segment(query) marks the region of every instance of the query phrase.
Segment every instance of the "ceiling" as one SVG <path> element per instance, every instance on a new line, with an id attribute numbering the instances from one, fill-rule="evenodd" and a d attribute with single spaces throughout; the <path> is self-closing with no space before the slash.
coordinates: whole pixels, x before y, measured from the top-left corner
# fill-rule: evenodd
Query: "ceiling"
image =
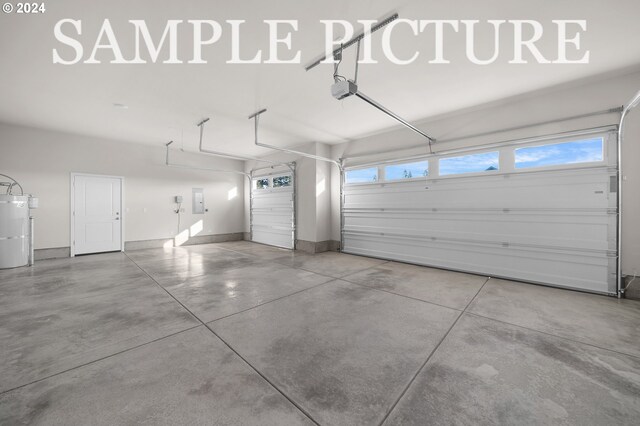
<path id="1" fill-rule="evenodd" d="M 173 139 L 186 150 L 197 150 L 198 136 L 196 123 L 209 116 L 204 147 L 244 155 L 264 155 L 267 150 L 253 146 L 253 128 L 246 116 L 264 107 L 269 111 L 260 117 L 262 142 L 286 147 L 310 141 L 336 144 L 394 128 L 398 123 L 355 98 L 338 101 L 331 97 L 332 65 L 323 64 L 306 73 L 303 66 L 323 53 L 324 29 L 320 19 L 343 19 L 354 23 L 359 19 L 379 19 L 395 11 L 405 19 L 530 19 L 542 22 L 546 32 L 538 47 L 552 59 L 557 53 L 554 19 L 585 19 L 589 25 L 581 43 L 591 52 L 589 65 L 531 64 L 509 64 L 512 54 L 512 31 L 504 31 L 499 59 L 492 65 L 475 65 L 466 59 L 464 32 L 445 34 L 445 54 L 450 64 L 428 64 L 434 53 L 433 31 L 414 36 L 404 27 L 398 27 L 391 42 L 397 57 L 408 57 L 418 50 L 421 55 L 413 65 L 395 65 L 384 58 L 380 47 L 381 33 L 373 34 L 373 57 L 380 62 L 374 65 L 361 65 L 358 83 L 363 92 L 408 120 L 417 120 L 578 79 L 640 64 L 640 3 L 636 0 L 618 0 L 608 5 L 600 0 L 564 0 L 518 1 L 511 0 L 461 1 L 418 0 L 412 1 L 302 1 L 298 0 L 224 1 L 195 0 L 178 2 L 104 0 L 90 3 L 80 0 L 46 2 L 47 11 L 41 15 L 0 14 L 0 121 L 111 139 L 159 145 Z M 144 19 L 157 40 L 168 19 L 213 19 L 224 25 L 221 40 L 202 51 L 207 65 L 177 64 L 113 65 L 106 51 L 97 56 L 106 63 L 99 64 L 53 65 L 52 48 L 65 48 L 53 36 L 54 23 L 63 18 L 82 19 L 82 41 L 87 59 L 104 18 L 109 18 L 125 57 L 133 56 L 133 31 L 128 19 Z M 246 58 L 254 55 L 257 49 L 268 51 L 268 28 L 262 21 L 266 19 L 296 19 L 300 29 L 293 37 L 293 48 L 302 52 L 301 64 L 225 64 L 231 55 L 230 27 L 223 21 L 230 19 L 246 19 L 241 35 L 241 54 Z M 476 38 L 478 56 L 489 56 L 493 44 L 492 31 L 478 31 Z M 179 54 L 185 61 L 191 58 L 191 31 L 179 32 Z M 355 51 L 352 47 L 345 55 L 340 73 L 352 77 Z M 113 107 L 115 103 L 128 105 L 127 109 Z M 72 50 L 62 50 L 67 57 L 72 56 Z"/>

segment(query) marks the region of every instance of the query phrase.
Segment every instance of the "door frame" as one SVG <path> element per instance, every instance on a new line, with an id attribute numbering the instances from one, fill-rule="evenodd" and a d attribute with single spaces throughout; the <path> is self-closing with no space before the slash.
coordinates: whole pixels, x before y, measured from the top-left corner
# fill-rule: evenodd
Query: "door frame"
<path id="1" fill-rule="evenodd" d="M 75 177 L 79 176 L 90 177 L 120 179 L 120 208 L 121 212 L 120 217 L 120 232 L 121 244 L 120 251 L 124 253 L 125 245 L 124 237 L 125 221 L 125 214 L 124 203 L 125 199 L 124 194 L 124 177 L 122 176 L 104 175 L 78 172 L 70 172 L 70 209 L 69 213 L 70 221 L 70 257 L 75 257 L 75 223 L 74 219 L 75 205 L 75 192 L 74 185 Z"/>

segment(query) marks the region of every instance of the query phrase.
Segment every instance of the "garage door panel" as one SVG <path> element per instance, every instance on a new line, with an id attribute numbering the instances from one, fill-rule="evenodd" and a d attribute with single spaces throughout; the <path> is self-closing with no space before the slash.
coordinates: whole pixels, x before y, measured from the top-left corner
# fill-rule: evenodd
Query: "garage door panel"
<path id="1" fill-rule="evenodd" d="M 278 207 L 287 208 L 289 204 L 293 201 L 293 193 L 290 191 L 270 191 L 260 194 L 254 194 L 253 202 L 255 208 L 269 208 Z"/>
<path id="2" fill-rule="evenodd" d="M 501 148 L 501 153 L 507 153 L 499 165 L 501 169 L 472 175 L 437 176 L 437 166 L 429 178 L 386 181 L 380 165 L 381 182 L 347 184 L 343 186 L 342 232 L 343 248 L 345 252 L 521 280 L 604 293 L 615 293 L 617 254 L 617 213 L 615 131 L 601 133 L 606 154 L 605 159 L 584 165 L 567 162 L 565 166 L 522 171 L 514 169 L 513 156 L 507 152 L 518 144 Z M 439 156 L 429 158 L 430 167 L 438 164 Z"/>
<path id="3" fill-rule="evenodd" d="M 294 248 L 295 229 L 294 192 L 293 175 L 287 171 L 270 175 L 252 178 L 251 203 L 251 235 L 252 241 L 275 246 L 292 249 Z M 289 177 L 288 186 L 281 178 Z M 257 181 L 260 181 L 262 187 L 258 188 Z"/>
<path id="4" fill-rule="evenodd" d="M 558 250 L 548 250 L 512 247 L 499 247 L 487 244 L 475 244 L 438 241 L 412 240 L 391 237 L 377 238 L 360 235 L 350 235 L 348 253 L 401 261 L 428 266 L 432 266 L 496 277 L 514 278 L 539 283 L 553 283 L 558 286 L 570 288 L 578 288 L 598 292 L 603 292 L 603 283 L 611 281 L 604 291 L 614 291 L 616 281 L 610 279 L 615 276 L 615 267 L 611 268 L 611 258 L 602 253 L 571 253 Z M 500 263 L 494 262 L 499 257 Z"/>
<path id="5" fill-rule="evenodd" d="M 286 211 L 291 212 L 292 206 L 291 208 L 292 201 L 291 199 L 275 200 L 267 200 L 253 199 L 254 205 L 253 207 L 255 211 L 264 211 L 275 210 Z"/>
<path id="6" fill-rule="evenodd" d="M 276 225 L 280 225 L 291 229 L 292 225 L 292 219 L 290 211 L 284 211 L 280 212 L 276 211 L 254 211 L 253 224 L 257 226 L 259 225 L 263 226 Z"/>
<path id="7" fill-rule="evenodd" d="M 566 173 L 550 172 L 551 176 L 532 176 L 512 174 L 507 178 L 497 176 L 491 177 L 478 177 L 475 182 L 466 179 L 447 182 L 443 179 L 434 181 L 426 180 L 418 183 L 412 182 L 404 189 L 401 184 L 382 184 L 353 186 L 345 195 L 345 205 L 354 208 L 370 207 L 387 208 L 408 208 L 423 207 L 427 202 L 430 208 L 494 208 L 498 202 L 504 208 L 531 208 L 538 209 L 550 206 L 556 209 L 563 208 L 580 208 L 615 207 L 615 197 L 609 197 L 610 181 L 612 175 L 607 168 L 590 173 L 578 172 L 578 176 L 567 176 Z M 480 181 L 490 179 L 490 183 Z M 560 179 L 562 184 L 558 185 Z"/>
<path id="8" fill-rule="evenodd" d="M 291 235 L 290 230 L 285 229 L 281 230 L 273 228 L 262 228 L 258 226 L 253 228 L 253 241 L 278 247 L 291 248 Z"/>
<path id="9" fill-rule="evenodd" d="M 493 214 L 484 214 L 460 212 L 444 214 L 440 213 L 420 212 L 401 214 L 374 212 L 362 214 L 346 211 L 344 217 L 344 232 L 354 231 L 375 234 L 382 233 L 419 236 L 423 238 L 453 239 L 463 241 L 486 241 L 498 243 L 505 242 L 543 246 L 603 250 L 615 249 L 615 241 L 608 241 L 608 234 L 613 218 L 605 212 L 598 215 L 583 216 L 569 215 L 565 216 L 517 214 L 497 212 Z"/>

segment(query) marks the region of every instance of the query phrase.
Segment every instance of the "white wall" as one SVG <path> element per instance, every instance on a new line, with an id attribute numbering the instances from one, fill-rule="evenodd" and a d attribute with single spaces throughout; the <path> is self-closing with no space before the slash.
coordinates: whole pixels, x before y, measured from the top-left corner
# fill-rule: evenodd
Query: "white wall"
<path id="1" fill-rule="evenodd" d="M 235 233 L 243 231 L 244 200 L 242 196 L 246 179 L 244 175 L 175 169 L 164 166 L 165 152 L 161 141 L 157 147 L 137 144 L 116 142 L 75 135 L 0 124 L 0 172 L 12 176 L 21 183 L 25 191 L 40 198 L 40 207 L 33 212 L 36 219 L 35 240 L 37 249 L 69 246 L 70 222 L 70 172 L 125 176 L 125 204 L 123 213 L 125 221 L 125 242 L 156 239 L 172 239 L 178 232 L 173 196 L 181 195 L 185 198 L 181 231 L 203 219 L 203 229 L 198 235 Z M 188 154 L 172 150 L 172 161 L 204 167 L 243 170 L 243 162 L 219 159 L 196 154 Z M 193 187 L 204 188 L 205 205 L 210 211 L 202 215 L 191 215 L 191 192 Z M 238 192 L 234 198 L 229 197 L 234 189 Z"/>
<path id="2" fill-rule="evenodd" d="M 618 107 L 627 102 L 640 88 L 640 72 L 636 69 L 611 75 L 576 82 L 450 114 L 416 123 L 418 127 L 437 139 L 443 140 L 526 125 Z M 640 271 L 640 168 L 637 163 L 640 158 L 640 109 L 633 111 L 627 120 L 623 153 L 624 184 L 623 215 L 623 275 L 633 274 Z M 402 151 L 402 146 L 418 145 L 425 140 L 407 129 L 402 128 L 389 132 L 332 147 L 332 158 L 346 157 L 379 150 L 394 150 L 391 154 L 359 160 L 360 163 L 380 158 L 398 158 L 402 156 L 427 152 L 426 145 L 418 150 Z M 600 126 L 619 123 L 619 113 L 537 126 L 435 145 L 434 150 L 475 145 Z M 340 180 L 338 171 L 334 169 L 332 173 L 332 202 L 331 235 L 333 239 L 340 240 L 339 191 Z M 438 102 L 434 99 L 425 99 L 425 102 Z M 376 99 L 383 104 L 385 99 Z M 358 164 L 353 161 L 346 165 Z M 393 111 L 401 115 L 403 111 Z"/>
<path id="3" fill-rule="evenodd" d="M 315 241 L 326 241 L 331 239 L 331 217 L 332 213 L 331 192 L 331 169 L 334 168 L 337 170 L 336 166 L 324 161 L 316 161 L 316 219 L 316 223 L 315 227 L 316 231 Z M 316 154 L 320 156 L 329 158 L 331 155 L 331 147 L 325 144 L 316 143 Z M 334 208 L 340 209 L 339 205 Z"/>

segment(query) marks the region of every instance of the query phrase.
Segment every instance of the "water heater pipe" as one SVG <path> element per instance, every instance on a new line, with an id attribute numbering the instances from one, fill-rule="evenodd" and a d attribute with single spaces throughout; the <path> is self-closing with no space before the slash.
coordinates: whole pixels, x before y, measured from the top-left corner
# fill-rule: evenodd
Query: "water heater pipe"
<path id="1" fill-rule="evenodd" d="M 0 176 L 3 176 L 10 179 L 14 182 L 14 184 L 9 186 L 7 193 L 8 195 L 12 195 L 11 192 L 12 188 L 14 185 L 19 187 L 21 191 L 21 194 L 19 195 L 24 195 L 24 192 L 22 186 L 13 178 L 9 176 L 4 174 L 0 174 Z"/>
<path id="2" fill-rule="evenodd" d="M 29 236 L 29 257 L 28 262 L 29 266 L 33 266 L 35 262 L 34 246 L 35 242 L 34 235 L 34 217 L 30 215 L 29 220 L 30 231 Z"/>

